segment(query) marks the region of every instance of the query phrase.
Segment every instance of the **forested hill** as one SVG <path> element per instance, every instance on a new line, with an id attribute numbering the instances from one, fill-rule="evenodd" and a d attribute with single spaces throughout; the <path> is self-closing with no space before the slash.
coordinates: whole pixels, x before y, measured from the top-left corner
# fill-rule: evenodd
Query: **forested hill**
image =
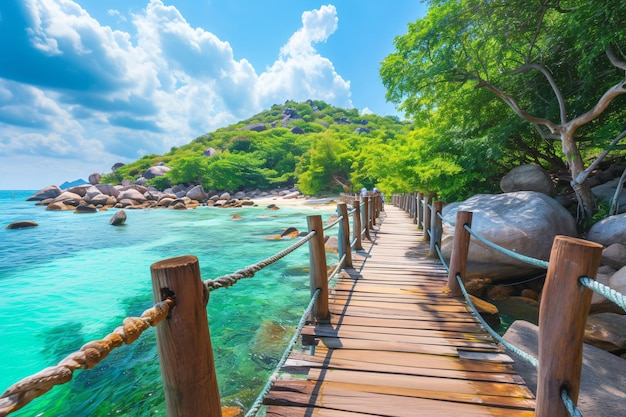
<path id="1" fill-rule="evenodd" d="M 162 189 L 178 183 L 201 183 L 206 190 L 222 190 L 265 189 L 296 184 L 303 193 L 312 195 L 321 193 L 377 187 L 391 191 L 400 185 L 390 177 L 396 174 L 388 169 L 394 165 L 389 149 L 405 142 L 413 128 L 412 123 L 402 122 L 396 117 L 383 117 L 372 114 L 361 114 L 356 110 L 333 107 L 321 101 L 310 100 L 303 103 L 287 102 L 283 105 L 275 105 L 251 118 L 196 138 L 188 144 L 174 148 L 162 155 L 148 155 L 132 163 L 120 167 L 103 177 L 102 182 L 119 183 L 125 179 L 136 181 L 150 167 L 164 165 L 172 169 L 164 175 L 147 180 L 147 184 Z"/>

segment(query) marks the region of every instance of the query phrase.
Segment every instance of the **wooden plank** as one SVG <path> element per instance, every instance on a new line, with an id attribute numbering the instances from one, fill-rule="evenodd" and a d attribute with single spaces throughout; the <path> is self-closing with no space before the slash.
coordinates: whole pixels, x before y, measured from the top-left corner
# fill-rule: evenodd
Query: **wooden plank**
<path id="1" fill-rule="evenodd" d="M 341 317 L 337 315 L 332 315 L 330 323 L 335 326 L 340 325 L 373 326 L 395 328 L 404 328 L 408 327 L 406 322 L 411 321 L 410 327 L 414 329 L 420 329 L 443 330 L 485 334 L 484 330 L 480 327 L 476 321 L 453 322 L 437 321 L 421 320 L 417 321 L 412 318 L 406 319 L 398 318 L 397 316 L 389 317 L 373 317 L 365 315 L 359 316 L 345 316 Z"/>
<path id="2" fill-rule="evenodd" d="M 467 402 L 442 401 L 438 399 L 434 399 L 360 391 L 353 385 L 328 383 L 321 391 L 313 395 L 296 391 L 292 388 L 285 391 L 272 391 L 266 398 L 266 404 L 273 404 L 277 402 L 281 405 L 296 405 L 307 406 L 314 405 L 318 408 L 323 408 L 341 411 L 357 412 L 396 417 L 413 417 L 417 414 L 426 416 L 444 416 L 448 417 L 452 415 L 467 416 L 525 417 L 534 416 L 534 412 L 527 409 L 491 406 L 480 404 L 481 400 L 480 396 L 469 397 Z"/>
<path id="3" fill-rule="evenodd" d="M 380 341 L 370 340 L 348 339 L 342 339 L 330 337 L 320 337 L 319 339 L 322 344 L 328 348 L 333 349 L 371 350 L 401 352 L 424 353 L 435 355 L 451 356 L 458 357 L 457 349 L 451 346 L 431 345 L 425 345 L 401 342 L 393 341 Z"/>
<path id="4" fill-rule="evenodd" d="M 458 331 L 450 331 L 427 329 L 416 328 L 412 326 L 408 327 L 411 323 L 402 322 L 406 327 L 392 327 L 376 325 L 370 325 L 368 321 L 364 320 L 360 325 L 352 325 L 344 323 L 339 325 L 325 324 L 316 326 L 310 325 L 304 327 L 302 334 L 309 335 L 314 335 L 320 332 L 335 330 L 346 330 L 358 332 L 371 332 L 380 334 L 397 335 L 403 335 L 446 338 L 451 339 L 460 339 L 477 342 L 482 342 L 486 341 L 493 342 L 493 338 L 489 335 L 484 333 L 473 333 Z"/>

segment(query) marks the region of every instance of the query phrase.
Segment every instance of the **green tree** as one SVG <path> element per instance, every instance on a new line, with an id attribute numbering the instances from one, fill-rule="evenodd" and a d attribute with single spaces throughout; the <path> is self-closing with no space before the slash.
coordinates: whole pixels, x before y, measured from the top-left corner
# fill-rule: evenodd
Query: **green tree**
<path id="1" fill-rule="evenodd" d="M 573 186 L 585 215 L 589 217 L 594 206 L 593 197 L 585 180 L 588 174 L 581 150 L 592 138 L 594 146 L 608 143 L 612 138 L 592 136 L 598 119 L 604 113 L 611 120 L 620 120 L 610 115 L 624 112 L 621 107 L 611 104 L 626 91 L 626 58 L 623 47 L 626 43 L 626 34 L 623 30 L 623 18 L 626 7 L 621 1 L 609 0 L 602 2 L 545 0 L 539 1 L 513 0 L 499 1 L 465 0 L 433 0 L 426 17 L 410 24 L 408 33 L 395 39 L 396 52 L 385 58 L 380 70 L 389 100 L 400 103 L 405 112 L 418 118 L 438 111 L 461 84 L 473 87 L 462 91 L 468 98 L 477 97 L 480 90 L 488 91 L 504 103 L 516 116 L 533 125 L 540 138 L 550 146 L 560 142 L 560 150 L 543 152 L 551 157 L 560 154 L 571 175 Z M 516 135 L 531 150 L 528 130 Z M 616 133 L 614 125 L 609 131 Z"/>

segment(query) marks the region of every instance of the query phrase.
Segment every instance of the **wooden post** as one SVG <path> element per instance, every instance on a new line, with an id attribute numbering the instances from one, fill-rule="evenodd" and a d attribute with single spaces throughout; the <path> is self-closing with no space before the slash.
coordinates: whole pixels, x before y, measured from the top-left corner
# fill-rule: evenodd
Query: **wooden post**
<path id="1" fill-rule="evenodd" d="M 442 229 L 442 220 L 440 216 L 442 212 L 443 202 L 439 200 L 433 202 L 433 209 L 431 212 L 431 235 L 429 257 L 439 257 L 436 249 L 436 245 L 440 247 L 443 230 Z"/>
<path id="2" fill-rule="evenodd" d="M 569 414 L 562 401 L 560 392 L 564 387 L 575 404 L 578 399 L 582 361 L 584 330 L 590 306 L 592 291 L 581 286 L 578 281 L 579 277 L 584 276 L 595 278 L 599 265 L 603 246 L 590 241 L 564 236 L 557 236 L 554 240 L 547 275 L 542 294 L 539 316 L 539 358 L 536 412 L 536 417 L 567 417 Z"/>
<path id="3" fill-rule="evenodd" d="M 466 225 L 471 228 L 473 212 L 457 211 L 453 245 L 449 268 L 448 281 L 447 285 L 450 290 L 450 294 L 454 296 L 462 295 L 462 293 L 456 277 L 460 274 L 462 281 L 465 278 L 468 254 L 471 235 L 464 227 Z"/>
<path id="4" fill-rule="evenodd" d="M 340 222 L 339 235 L 339 242 L 343 249 L 343 253 L 340 252 L 340 258 L 345 254 L 346 257 L 345 262 L 346 267 L 352 268 L 353 264 L 352 261 L 350 235 L 349 221 L 349 217 L 346 203 L 338 203 L 338 209 L 337 207 L 338 214 L 342 217 L 342 221 Z"/>
<path id="5" fill-rule="evenodd" d="M 377 202 L 375 194 L 370 197 L 370 220 L 372 228 L 376 225 L 376 217 L 377 219 L 376 212 Z"/>
<path id="6" fill-rule="evenodd" d="M 430 232 L 431 213 L 431 209 L 429 205 L 430 201 L 430 196 L 425 196 L 424 199 L 423 209 L 424 223 L 423 227 L 424 233 L 424 240 L 427 242 L 431 241 L 430 240 L 430 236 L 428 232 L 429 230 Z"/>
<path id="7" fill-rule="evenodd" d="M 423 204 L 424 194 L 420 192 L 419 191 L 417 198 L 417 221 L 418 229 L 423 229 L 423 217 L 424 219 Z"/>
<path id="8" fill-rule="evenodd" d="M 412 199 L 414 208 L 413 213 L 412 219 L 414 224 L 418 224 L 418 215 L 419 205 L 418 198 L 418 194 L 419 193 L 415 192 L 412 195 Z"/>
<path id="9" fill-rule="evenodd" d="M 370 228 L 369 205 L 370 207 L 370 197 L 366 196 L 364 198 L 363 196 L 364 202 L 364 209 L 362 213 L 363 217 L 362 221 L 362 225 L 365 231 L 365 238 L 371 241 Z"/>
<path id="10" fill-rule="evenodd" d="M 314 319 L 319 323 L 328 323 L 330 320 L 330 315 L 328 301 L 328 277 L 325 248 L 324 245 L 324 235 L 322 219 L 320 215 L 307 216 L 308 232 L 315 231 L 316 235 L 309 241 L 310 267 L 310 284 L 311 296 L 318 289 L 320 289 L 320 293 L 314 305 L 313 312 Z"/>
<path id="11" fill-rule="evenodd" d="M 358 198 L 354 200 L 353 207 L 354 211 L 353 224 L 353 233 L 355 241 L 355 250 L 363 250 L 362 241 L 362 236 L 361 213 L 361 202 Z"/>
<path id="12" fill-rule="evenodd" d="M 168 318 L 157 326 L 156 334 L 161 371 L 165 394 L 168 417 L 181 416 L 194 416 L 221 417 L 221 408 L 206 308 L 209 296 L 201 280 L 198 258 L 189 255 L 164 260 L 151 265 L 153 296 L 155 302 L 160 302 L 173 293 L 176 298 L 176 305 Z"/>

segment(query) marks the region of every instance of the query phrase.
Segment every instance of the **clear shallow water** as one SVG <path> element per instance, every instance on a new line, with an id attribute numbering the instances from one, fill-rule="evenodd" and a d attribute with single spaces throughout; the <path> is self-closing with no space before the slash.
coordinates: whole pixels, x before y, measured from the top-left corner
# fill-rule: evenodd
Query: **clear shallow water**
<path id="1" fill-rule="evenodd" d="M 236 209 L 200 208 L 186 211 L 160 210 L 126 210 L 128 218 L 125 226 L 115 227 L 108 225 L 115 209 L 88 215 L 69 212 L 50 212 L 25 200 L 33 191 L 0 191 L 0 329 L 0 390 L 58 361 L 90 340 L 99 339 L 117 327 L 126 316 L 138 316 L 153 304 L 149 266 L 153 263 L 170 257 L 192 254 L 198 257 L 203 280 L 230 272 L 270 256 L 294 242 L 289 240 L 268 240 L 265 236 L 279 233 L 291 225 L 305 232 L 307 214 L 320 214 L 325 218 L 335 210 L 331 207 L 282 208 L 273 212 L 260 207 Z M 249 406 L 265 383 L 309 300 L 308 275 L 308 251 L 306 246 L 250 279 L 243 280 L 233 287 L 212 292 L 208 312 L 220 391 L 224 404 Z M 166 415 L 154 333 L 151 328 L 133 345 L 117 348 L 93 370 L 75 372 L 72 382 L 55 388 L 12 416 L 129 416 Z M 5 230 L 7 224 L 19 220 L 32 220 L 40 224 L 35 229 Z M 242 220 L 230 220 L 234 214 L 240 215 Z M 262 343 L 269 338 L 272 344 Z"/>

